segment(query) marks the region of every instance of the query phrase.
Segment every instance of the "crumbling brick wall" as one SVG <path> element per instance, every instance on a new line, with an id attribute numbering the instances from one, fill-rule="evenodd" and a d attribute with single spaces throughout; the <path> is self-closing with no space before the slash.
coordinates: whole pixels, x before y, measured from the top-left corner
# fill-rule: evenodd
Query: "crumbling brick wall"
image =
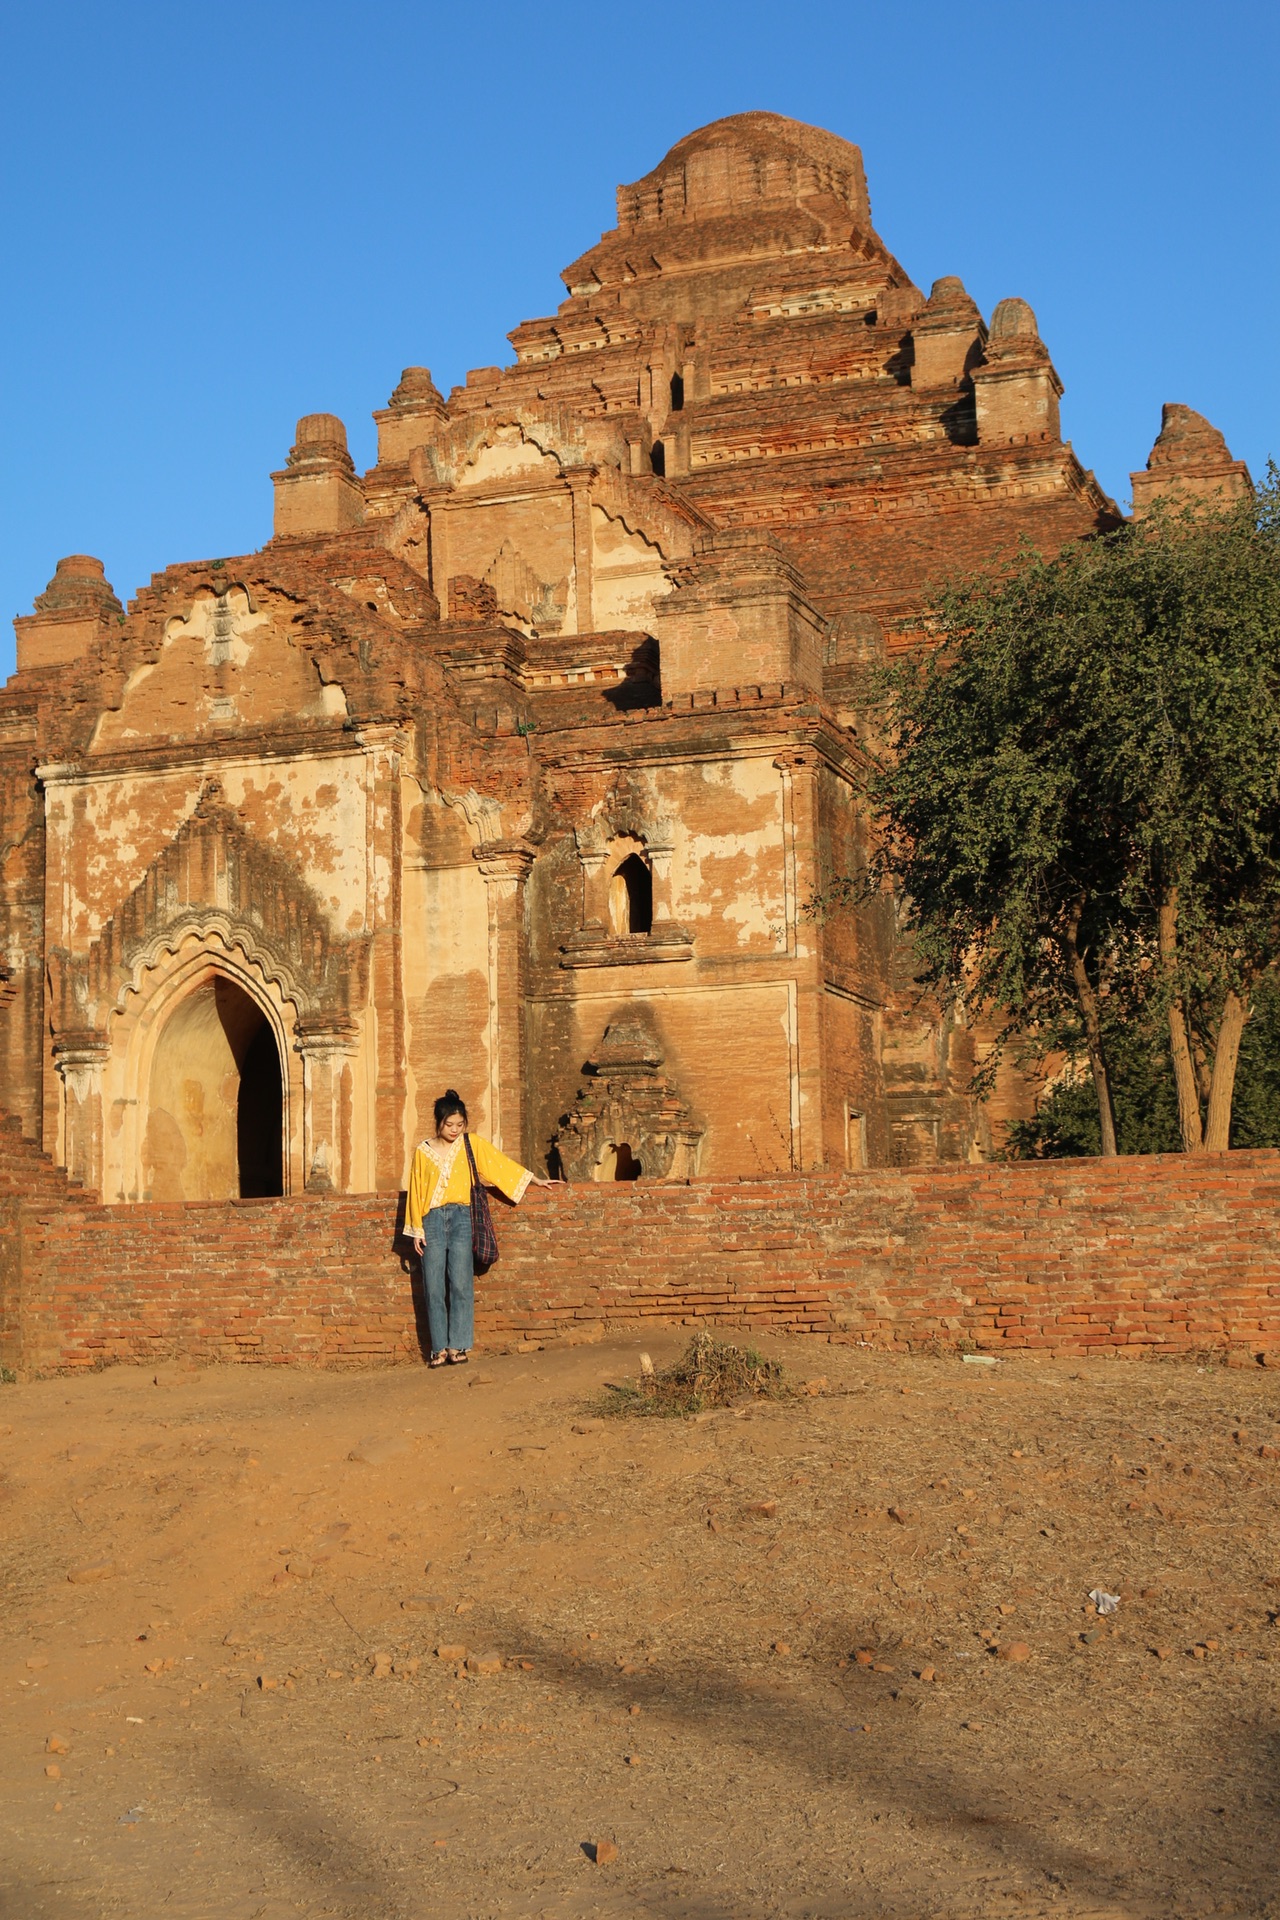
<path id="1" fill-rule="evenodd" d="M 1177 1156 L 760 1178 L 684 1185 L 583 1185 L 530 1194 L 520 1210 L 499 1212 L 500 1263 L 478 1283 L 479 1342 L 490 1347 L 592 1340 L 610 1328 L 701 1323 L 898 1348 L 971 1343 L 982 1350 L 1223 1352 L 1244 1360 L 1280 1353 L 1280 1152 L 1262 1151 L 1207 1158 Z M 7 1211 L 0 1266 L 8 1302 L 5 1364 L 31 1375 L 186 1354 L 197 1361 L 329 1365 L 389 1364 L 420 1359 L 420 1299 L 392 1196 L 324 1196 L 105 1209 L 83 1197 L 36 1192 L 23 1201 L 0 1194 Z"/>

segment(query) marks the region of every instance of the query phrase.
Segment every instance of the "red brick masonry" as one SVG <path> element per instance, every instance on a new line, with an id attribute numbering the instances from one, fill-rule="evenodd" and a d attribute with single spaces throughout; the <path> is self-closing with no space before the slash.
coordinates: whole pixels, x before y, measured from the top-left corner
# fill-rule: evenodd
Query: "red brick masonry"
<path id="1" fill-rule="evenodd" d="M 793 1332 L 896 1348 L 970 1342 L 980 1349 L 1224 1351 L 1242 1361 L 1280 1352 L 1280 1152 L 1257 1151 L 1203 1159 L 1180 1156 L 766 1178 L 675 1186 L 586 1186 L 531 1192 L 519 1211 L 495 1207 L 502 1259 L 478 1287 L 480 1344 L 590 1340 L 604 1329 L 692 1322 Z M 397 1232 L 397 1198 L 369 1196 L 103 1208 L 66 1185 L 10 1132 L 0 1135 L 0 1359 L 27 1375 L 162 1357 L 326 1365 L 416 1361 L 420 1355 L 415 1289 Z"/>

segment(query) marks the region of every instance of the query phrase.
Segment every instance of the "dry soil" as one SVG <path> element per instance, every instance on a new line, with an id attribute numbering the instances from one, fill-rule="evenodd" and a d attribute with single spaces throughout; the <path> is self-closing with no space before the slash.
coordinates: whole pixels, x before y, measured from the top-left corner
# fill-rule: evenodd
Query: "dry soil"
<path id="1" fill-rule="evenodd" d="M 1280 1575 L 1274 1507 L 1280 1476 L 1277 1374 L 1181 1364 L 903 1358 L 782 1341 L 767 1345 L 815 1393 L 695 1421 L 591 1422 L 582 1406 L 637 1365 L 637 1342 L 491 1359 L 447 1371 L 121 1370 L 0 1390 L 1 1913 L 11 1920 L 259 1920 L 533 1915 L 755 1920 L 757 1916 L 1110 1916 L 1280 1913 L 1276 1693 Z M 1099 1619 L 1089 1589 L 1121 1595 L 1118 1611 Z M 660 1365 L 683 1343 L 665 1334 L 652 1347 Z"/>

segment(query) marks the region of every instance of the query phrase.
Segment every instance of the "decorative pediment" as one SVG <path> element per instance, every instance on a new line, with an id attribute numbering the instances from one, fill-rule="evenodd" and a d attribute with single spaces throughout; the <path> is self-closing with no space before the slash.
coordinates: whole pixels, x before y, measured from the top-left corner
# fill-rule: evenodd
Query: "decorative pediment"
<path id="1" fill-rule="evenodd" d="M 176 608 L 164 612 L 153 654 L 136 665 L 125 680 L 118 702 L 98 717 L 89 749 L 91 755 L 108 754 L 169 738 L 224 735 L 230 729 L 271 724 L 316 725 L 347 717 L 347 705 L 341 685 L 325 683 L 312 656 L 299 644 L 297 603 L 286 596 L 239 582 L 197 586 Z"/>
<path id="2" fill-rule="evenodd" d="M 458 470 L 456 483 L 459 488 L 482 487 L 537 478 L 557 482 L 564 476 L 562 463 L 553 452 L 543 450 L 515 424 L 500 428 L 478 445 Z"/>
<path id="3" fill-rule="evenodd" d="M 143 974 L 192 935 L 218 936 L 223 946 L 240 948 L 302 1016 L 346 1015 L 363 1000 L 367 973 L 369 935 L 336 935 L 319 898 L 287 859 L 251 833 L 225 802 L 218 782 L 208 782 L 196 807 L 83 957 L 55 948 L 48 958 L 56 1030 L 102 1028 L 130 991 L 138 991 Z"/>
<path id="4" fill-rule="evenodd" d="M 537 633 L 556 633 L 562 624 L 568 600 L 569 579 L 567 573 L 554 581 L 543 581 L 513 541 L 506 539 L 486 572 L 484 579 L 494 590 L 499 618 L 516 619 Z"/>
<path id="5" fill-rule="evenodd" d="M 477 489 L 541 480 L 550 485 L 560 485 L 567 470 L 595 464 L 621 464 L 626 446 L 619 435 L 569 409 L 552 404 L 534 409 L 526 406 L 469 413 L 453 422 L 412 458 L 411 465 L 421 482 L 461 489 Z"/>
<path id="6" fill-rule="evenodd" d="M 616 1179 L 685 1180 L 695 1174 L 703 1132 L 665 1068 L 663 1046 L 648 1008 L 636 1003 L 610 1021 L 592 1057 L 585 1063 L 586 1082 L 578 1091 L 573 1109 L 561 1119 L 553 1143 L 569 1181 L 612 1181 Z"/>

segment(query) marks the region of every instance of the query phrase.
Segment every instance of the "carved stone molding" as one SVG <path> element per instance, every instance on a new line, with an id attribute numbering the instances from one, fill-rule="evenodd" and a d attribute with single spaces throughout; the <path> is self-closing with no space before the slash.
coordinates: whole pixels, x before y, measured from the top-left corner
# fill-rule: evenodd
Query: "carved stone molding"
<path id="1" fill-rule="evenodd" d="M 483 841 L 472 850 L 472 855 L 487 882 L 505 882 L 517 887 L 526 880 L 536 855 L 536 849 L 523 839 Z"/>
<path id="2" fill-rule="evenodd" d="M 568 969 L 591 967 L 671 963 L 694 958 L 693 936 L 683 927 L 669 920 L 655 920 L 649 934 L 613 935 L 600 921 L 592 921 L 565 941 L 561 948 L 560 967 Z"/>
<path id="3" fill-rule="evenodd" d="M 69 1030 L 60 1033 L 53 1043 L 54 1064 L 70 1096 L 82 1102 L 88 1097 L 96 1075 L 100 1073 L 110 1054 L 110 1042 L 107 1036 L 95 1030 Z"/>
<path id="4" fill-rule="evenodd" d="M 344 1018 L 313 1017 L 300 1019 L 295 1026 L 294 1050 L 304 1057 L 317 1059 L 323 1056 L 351 1054 L 358 1050 L 360 1039 L 359 1029 L 355 1021 Z"/>

